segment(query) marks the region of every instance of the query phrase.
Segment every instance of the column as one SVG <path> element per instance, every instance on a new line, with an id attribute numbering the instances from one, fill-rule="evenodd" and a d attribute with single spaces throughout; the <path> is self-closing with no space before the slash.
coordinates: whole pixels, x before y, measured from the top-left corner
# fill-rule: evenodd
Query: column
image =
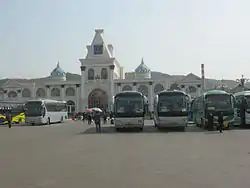
<path id="1" fill-rule="evenodd" d="M 36 97 L 36 86 L 34 81 L 33 81 L 32 94 L 32 99 L 35 99 Z"/>
<path id="2" fill-rule="evenodd" d="M 149 100 L 148 98 L 149 105 L 149 109 L 152 113 L 153 109 L 153 102 L 154 98 L 153 93 L 153 82 L 150 81 L 149 84 Z"/>
<path id="3" fill-rule="evenodd" d="M 197 84 L 197 89 L 198 87 L 197 91 L 198 89 L 198 95 L 199 97 L 202 93 L 201 84 Z"/>
<path id="4" fill-rule="evenodd" d="M 4 90 L 4 100 L 8 98 L 8 90 Z"/>
<path id="5" fill-rule="evenodd" d="M 115 95 L 114 90 L 114 71 L 115 65 L 110 65 L 109 82 L 110 87 L 109 100 L 109 110 L 110 110 L 112 109 L 113 97 Z"/>
<path id="6" fill-rule="evenodd" d="M 133 91 L 137 91 L 137 83 L 135 82 L 133 82 Z"/>
<path id="7" fill-rule="evenodd" d="M 50 98 L 51 97 L 50 92 L 50 85 L 46 85 L 46 98 Z"/>
<path id="8" fill-rule="evenodd" d="M 80 104 L 81 104 L 79 109 L 82 113 L 83 112 L 88 104 L 87 105 L 87 100 L 85 96 L 85 87 L 84 89 L 85 83 L 85 73 L 84 75 L 86 68 L 85 66 L 81 66 L 80 69 L 81 67 L 81 85 Z"/>
<path id="9" fill-rule="evenodd" d="M 80 84 L 76 84 L 76 112 L 81 112 L 80 103 Z"/>
<path id="10" fill-rule="evenodd" d="M 19 102 L 22 97 L 22 91 L 23 90 L 19 89 L 17 91 L 17 99 Z"/>
<path id="11" fill-rule="evenodd" d="M 61 85 L 61 100 L 64 101 L 65 99 L 65 85 Z"/>
<path id="12" fill-rule="evenodd" d="M 121 83 L 117 83 L 118 89 L 118 93 L 121 92 Z"/>

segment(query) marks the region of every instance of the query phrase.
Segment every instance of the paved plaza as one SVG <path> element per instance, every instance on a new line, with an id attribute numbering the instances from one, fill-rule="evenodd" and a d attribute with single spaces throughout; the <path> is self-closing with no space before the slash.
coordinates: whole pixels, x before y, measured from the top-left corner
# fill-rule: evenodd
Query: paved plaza
<path id="1" fill-rule="evenodd" d="M 0 126 L 0 187 L 5 188 L 69 188 L 90 187 L 96 188 L 100 187 L 105 188 L 129 187 L 142 188 L 162 187 L 177 188 L 220 188 L 234 188 L 238 187 L 245 188 L 249 188 L 250 184 L 249 176 L 250 166 L 250 131 L 246 130 L 240 130 L 226 131 L 222 134 L 215 132 L 206 132 L 193 127 L 187 128 L 187 132 L 158 132 L 152 125 L 150 121 L 147 122 L 144 132 L 129 131 L 116 133 L 114 129 L 108 125 L 104 126 L 102 134 L 96 133 L 94 126 L 84 124 L 78 121 L 68 121 L 67 123 L 44 126 L 17 126 L 10 129 L 5 126 Z"/>

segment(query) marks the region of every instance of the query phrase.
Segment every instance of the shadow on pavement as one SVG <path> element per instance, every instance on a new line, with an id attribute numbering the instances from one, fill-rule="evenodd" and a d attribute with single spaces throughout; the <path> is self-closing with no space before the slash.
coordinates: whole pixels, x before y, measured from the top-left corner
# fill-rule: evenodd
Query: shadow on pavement
<path id="1" fill-rule="evenodd" d="M 206 131 L 196 127 L 186 127 L 186 129 L 185 130 L 176 128 L 166 129 L 158 129 L 153 126 L 144 126 L 143 131 L 142 131 L 139 129 L 135 128 L 131 128 L 121 129 L 118 131 L 117 132 L 114 126 L 105 126 L 101 128 L 101 133 L 107 134 L 111 134 L 118 133 L 116 134 L 123 133 L 142 133 L 140 134 L 147 133 L 160 133 L 177 132 L 202 132 Z M 96 132 L 96 128 L 94 127 L 92 127 L 87 129 L 83 132 L 80 132 L 80 134 L 101 134 Z"/>
<path id="2" fill-rule="evenodd" d="M 224 130 L 222 133 L 218 131 L 209 131 L 207 132 L 203 133 L 205 134 L 209 134 L 207 135 L 212 134 L 223 134 Z"/>

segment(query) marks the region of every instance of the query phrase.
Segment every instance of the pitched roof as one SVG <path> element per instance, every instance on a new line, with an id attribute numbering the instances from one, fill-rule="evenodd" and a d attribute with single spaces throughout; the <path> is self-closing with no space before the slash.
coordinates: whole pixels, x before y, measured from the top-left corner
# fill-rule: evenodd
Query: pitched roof
<path id="1" fill-rule="evenodd" d="M 187 74 L 184 78 L 183 77 L 181 81 L 188 80 L 201 80 L 201 78 L 196 75 L 192 73 Z"/>

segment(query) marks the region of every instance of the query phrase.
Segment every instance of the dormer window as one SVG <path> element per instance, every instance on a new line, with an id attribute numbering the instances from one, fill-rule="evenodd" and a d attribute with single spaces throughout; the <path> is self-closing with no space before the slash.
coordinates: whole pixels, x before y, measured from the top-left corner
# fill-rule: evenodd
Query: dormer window
<path id="1" fill-rule="evenodd" d="M 99 55 L 103 54 L 103 45 L 94 45 L 94 55 Z"/>

